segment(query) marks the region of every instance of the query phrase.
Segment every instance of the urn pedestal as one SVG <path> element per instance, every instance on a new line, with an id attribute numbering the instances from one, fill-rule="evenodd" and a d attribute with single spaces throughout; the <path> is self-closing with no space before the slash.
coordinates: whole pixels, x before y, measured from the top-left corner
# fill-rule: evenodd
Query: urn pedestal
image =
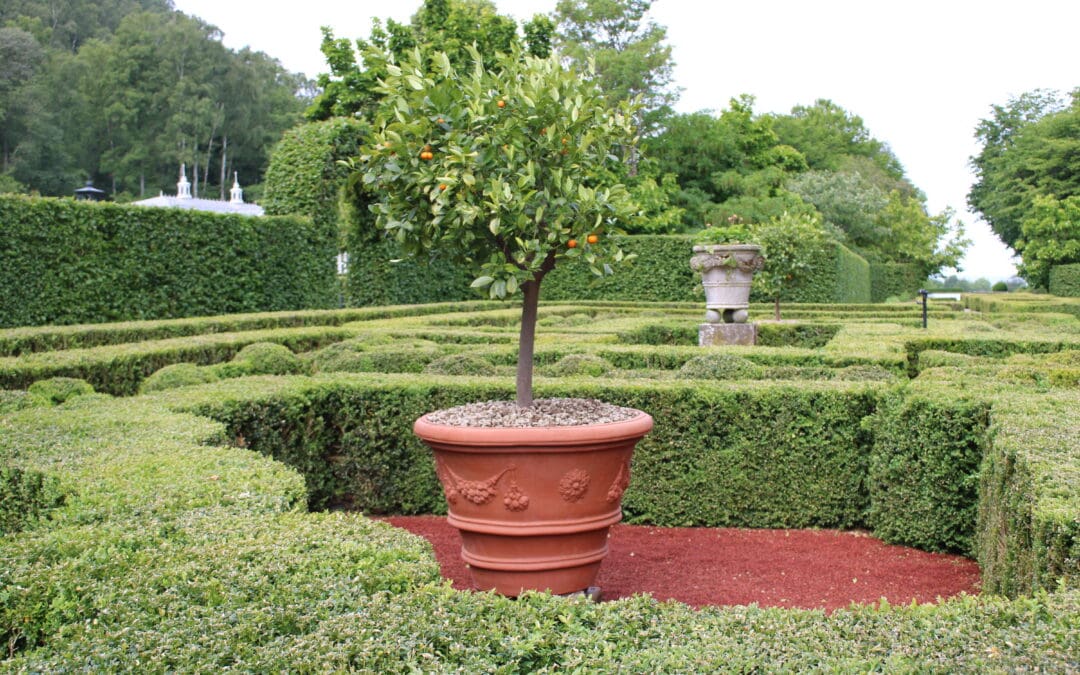
<path id="1" fill-rule="evenodd" d="M 759 245 L 728 244 L 694 246 L 690 265 L 693 270 L 700 273 L 706 297 L 706 323 L 745 323 L 748 317 L 749 299 L 753 274 L 762 268 L 764 261 Z"/>

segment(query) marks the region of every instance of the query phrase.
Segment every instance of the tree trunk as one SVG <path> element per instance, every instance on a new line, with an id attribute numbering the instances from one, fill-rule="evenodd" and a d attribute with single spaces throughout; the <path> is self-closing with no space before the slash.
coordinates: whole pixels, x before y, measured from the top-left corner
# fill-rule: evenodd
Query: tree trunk
<path id="1" fill-rule="evenodd" d="M 222 202 L 226 199 L 227 161 L 227 135 L 223 134 L 222 139 L 221 164 L 220 173 L 221 197 Z"/>
<path id="2" fill-rule="evenodd" d="M 522 291 L 524 296 L 519 337 L 519 348 L 516 383 L 516 401 L 518 406 L 525 408 L 531 407 L 533 402 L 532 389 L 535 337 L 540 289 L 540 278 L 523 284 Z"/>
<path id="3" fill-rule="evenodd" d="M 199 168 L 197 155 L 194 161 L 193 175 L 192 196 L 194 198 L 199 198 Z"/>
<path id="4" fill-rule="evenodd" d="M 778 297 L 774 299 L 774 319 L 780 322 L 781 318 L 780 299 Z"/>

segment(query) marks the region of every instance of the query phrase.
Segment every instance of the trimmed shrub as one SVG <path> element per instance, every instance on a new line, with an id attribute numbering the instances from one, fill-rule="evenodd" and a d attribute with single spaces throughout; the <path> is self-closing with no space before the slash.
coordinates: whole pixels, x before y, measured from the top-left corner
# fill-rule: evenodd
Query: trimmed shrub
<path id="1" fill-rule="evenodd" d="M 489 361 L 477 355 L 465 353 L 444 355 L 432 361 L 425 366 L 423 372 L 433 374 L 460 376 L 468 375 L 477 376 L 487 376 L 494 375 L 498 369 Z"/>
<path id="2" fill-rule="evenodd" d="M 585 263 L 568 263 L 558 267 L 545 278 L 542 293 L 544 301 L 567 300 L 616 300 L 698 302 L 704 297 L 699 278 L 690 270 L 689 261 L 692 254 L 693 238 L 685 235 L 635 235 L 616 237 L 617 242 L 626 253 L 637 255 L 632 264 L 621 267 L 616 275 L 597 279 Z M 791 302 L 849 302 L 863 303 L 871 301 L 869 268 L 865 260 L 839 244 L 832 244 L 814 265 L 814 273 L 810 281 L 797 291 Z M 751 300 L 758 302 L 765 300 L 754 295 Z"/>
<path id="3" fill-rule="evenodd" d="M 1049 291 L 1052 295 L 1066 297 L 1080 297 L 1080 263 L 1074 263 L 1072 264 L 1056 265 L 1051 268 L 1049 275 Z"/>
<path id="4" fill-rule="evenodd" d="M 211 367 L 202 367 L 192 363 L 180 363 L 167 366 L 156 371 L 140 384 L 139 389 L 140 394 L 186 386 L 209 383 L 219 379 L 218 374 Z"/>
<path id="5" fill-rule="evenodd" d="M 469 286 L 473 279 L 465 269 L 443 260 L 419 260 L 404 255 L 396 242 L 374 237 L 368 232 L 359 234 L 350 233 L 347 303 L 351 306 L 390 305 L 475 300 L 481 296 Z"/>
<path id="6" fill-rule="evenodd" d="M 216 368 L 217 374 L 223 377 L 238 377 L 248 375 L 278 375 L 299 374 L 307 372 L 307 364 L 296 356 L 289 348 L 283 345 L 269 342 L 257 342 L 243 347 L 229 363 L 220 364 Z"/>
<path id="7" fill-rule="evenodd" d="M 730 354 L 722 353 L 714 353 L 694 357 L 688 360 L 679 370 L 677 376 L 682 379 L 703 379 L 726 380 L 759 379 L 765 374 L 761 367 L 744 358 Z"/>
<path id="8" fill-rule="evenodd" d="M 336 306 L 334 261 L 336 242 L 306 219 L 291 217 L 251 217 L 68 200 L 0 195 L 0 326 L 83 323 Z"/>
<path id="9" fill-rule="evenodd" d="M 613 365 L 601 357 L 593 354 L 568 354 L 552 365 L 545 368 L 542 374 L 558 377 L 572 377 L 577 376 L 600 377 L 608 374 L 614 370 Z"/>
<path id="10" fill-rule="evenodd" d="M 272 150 L 264 182 L 264 196 L 261 202 L 267 215 L 303 215 L 309 217 L 320 231 L 331 232 L 338 237 L 341 192 L 351 171 L 339 161 L 356 157 L 369 132 L 369 127 L 362 121 L 350 118 L 334 118 L 323 121 L 305 123 L 288 130 Z"/>
<path id="11" fill-rule="evenodd" d="M 804 323 L 797 324 L 761 322 L 757 324 L 758 330 L 758 345 L 773 347 L 797 347 L 807 349 L 815 349 L 823 347 L 836 336 L 842 326 L 838 324 Z"/>
<path id="12" fill-rule="evenodd" d="M 420 373 L 430 363 L 443 354 L 438 344 L 432 341 L 420 339 L 395 340 L 387 336 L 381 336 L 374 340 L 368 337 L 333 344 L 310 355 L 309 359 L 316 372 L 363 372 Z"/>
<path id="13" fill-rule="evenodd" d="M 50 510 L 64 503 L 65 497 L 57 477 L 46 475 L 38 471 L 28 470 L 13 466 L 0 465 L 0 536 L 17 532 L 35 522 Z"/>
<path id="14" fill-rule="evenodd" d="M 44 380 L 39 380 L 29 386 L 28 393 L 54 405 L 61 404 L 72 398 L 94 393 L 94 386 L 82 379 L 67 377 L 54 377 Z"/>
<path id="15" fill-rule="evenodd" d="M 51 405 L 50 402 L 26 391 L 20 390 L 16 390 L 0 389 L 0 414 L 10 413 L 15 411 L 33 407 L 39 407 Z"/>

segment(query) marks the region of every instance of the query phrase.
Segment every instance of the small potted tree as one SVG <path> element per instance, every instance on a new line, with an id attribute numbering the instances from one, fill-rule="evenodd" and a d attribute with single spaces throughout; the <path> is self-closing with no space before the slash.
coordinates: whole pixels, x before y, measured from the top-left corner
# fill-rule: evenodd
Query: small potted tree
<path id="1" fill-rule="evenodd" d="M 545 275 L 563 261 L 582 260 L 598 275 L 612 274 L 612 266 L 627 259 L 609 236 L 619 222 L 632 217 L 635 208 L 624 185 L 604 183 L 604 166 L 621 161 L 616 152 L 633 144 L 632 106 L 609 107 L 593 81 L 565 68 L 557 57 L 541 59 L 515 52 L 500 59 L 494 68 L 484 69 L 479 54 L 472 50 L 475 66 L 458 70 L 443 53 L 424 55 L 417 51 L 397 64 L 384 52 L 370 49 L 364 57 L 369 66 L 386 69 L 371 144 L 362 151 L 363 182 L 378 196 L 373 209 L 382 228 L 410 254 L 442 257 L 468 266 L 476 276 L 472 286 L 495 298 L 523 297 L 515 401 L 489 402 L 426 414 L 414 424 L 414 431 L 434 450 L 436 467 L 448 504 L 448 521 L 463 533 L 463 556 L 480 587 L 513 596 L 528 588 L 566 594 L 590 588 L 606 551 L 608 528 L 621 518 L 620 499 L 629 481 L 632 448 L 652 428 L 652 418 L 643 412 L 580 399 L 532 400 L 533 354 L 540 288 Z"/>
<path id="2" fill-rule="evenodd" d="M 695 235 L 694 254 L 690 262 L 691 269 L 700 274 L 706 297 L 706 322 L 710 324 L 721 323 L 743 323 L 747 322 L 751 285 L 754 273 L 762 269 L 764 262 L 760 246 L 753 242 L 750 230 L 736 214 L 728 219 L 728 226 L 710 226 Z"/>

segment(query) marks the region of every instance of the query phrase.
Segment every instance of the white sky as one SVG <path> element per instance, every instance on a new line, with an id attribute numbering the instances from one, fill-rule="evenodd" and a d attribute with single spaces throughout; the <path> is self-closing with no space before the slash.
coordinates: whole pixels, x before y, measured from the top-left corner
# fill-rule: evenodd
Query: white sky
<path id="1" fill-rule="evenodd" d="M 1076 46 L 1076 28 L 1080 23 L 1080 3 L 1073 0 L 907 0 L 901 3 L 866 0 L 768 0 L 729 2 L 702 0 L 654 0 L 651 16 L 668 30 L 668 42 L 673 48 L 676 84 L 682 89 L 678 112 L 725 109 L 730 98 L 746 92 L 757 97 L 755 112 L 788 113 L 793 106 L 827 98 L 861 118 L 873 136 L 890 145 L 915 185 L 926 193 L 931 212 L 953 207 L 974 243 L 962 263 L 961 277 L 1003 279 L 1015 273 L 1011 253 L 974 214 L 966 212 L 966 194 L 973 180 L 967 159 L 978 151 L 973 130 L 994 104 L 1005 104 L 1009 98 L 1040 87 L 1068 91 L 1080 85 L 1080 54 Z M 277 58 L 289 70 L 312 76 L 328 70 L 319 49 L 321 25 L 331 26 L 336 37 L 367 37 L 374 17 L 407 21 L 420 5 L 420 0 L 397 2 L 311 0 L 279 6 L 260 0 L 173 0 L 176 8 L 221 28 L 226 46 L 237 50 L 245 45 Z M 499 12 L 521 19 L 552 11 L 557 0 L 494 0 Z"/>

